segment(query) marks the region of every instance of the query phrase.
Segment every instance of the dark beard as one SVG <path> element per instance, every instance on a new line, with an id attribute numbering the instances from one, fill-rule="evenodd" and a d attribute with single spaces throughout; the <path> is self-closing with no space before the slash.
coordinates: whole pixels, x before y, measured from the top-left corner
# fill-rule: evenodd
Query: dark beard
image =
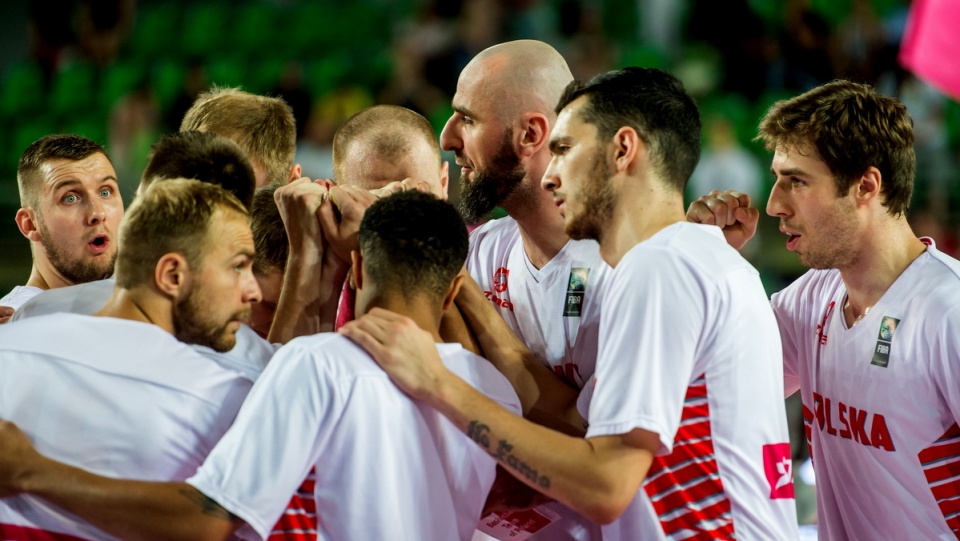
<path id="1" fill-rule="evenodd" d="M 55 243 L 42 220 L 38 220 L 38 229 L 41 239 L 41 243 L 44 247 L 51 265 L 67 280 L 73 284 L 81 284 L 100 280 L 108 278 L 113 274 L 116 252 L 107 260 L 97 260 L 93 263 L 82 260 L 71 260 Z"/>
<path id="2" fill-rule="evenodd" d="M 226 328 L 233 319 L 247 321 L 249 317 L 249 311 L 234 314 L 231 320 L 219 325 L 203 319 L 200 315 L 207 312 L 206 302 L 197 295 L 197 290 L 195 285 L 188 293 L 185 299 L 173 305 L 173 318 L 174 336 L 182 342 L 187 344 L 205 346 L 222 353 L 231 350 L 236 344 L 235 334 L 227 332 Z"/>
<path id="3" fill-rule="evenodd" d="M 471 225 L 483 221 L 498 206 L 519 187 L 526 173 L 512 147 L 512 129 L 506 131 L 496 154 L 487 168 L 483 171 L 475 170 L 475 175 L 472 182 L 468 181 L 462 173 L 460 179 L 460 192 L 459 208 L 466 222 Z"/>

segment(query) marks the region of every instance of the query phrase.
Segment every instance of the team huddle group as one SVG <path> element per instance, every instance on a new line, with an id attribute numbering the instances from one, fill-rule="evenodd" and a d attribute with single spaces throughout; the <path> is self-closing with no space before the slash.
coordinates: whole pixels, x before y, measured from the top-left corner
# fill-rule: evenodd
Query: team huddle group
<path id="1" fill-rule="evenodd" d="M 788 540 L 799 538 L 784 398 L 799 390 L 816 479 L 818 536 L 824 540 L 960 540 L 960 264 L 912 232 L 906 218 L 916 170 L 912 122 L 903 104 L 864 85 L 839 79 L 773 105 L 759 123 L 759 138 L 771 153 L 774 183 L 765 208 L 809 272 L 769 299 L 754 267 L 737 252 L 755 233 L 760 214 L 745 193 L 711 192 L 684 209 L 683 190 L 700 157 L 701 127 L 697 105 L 674 76 L 657 69 L 625 68 L 575 82 L 562 56 L 542 41 L 514 41 L 483 50 L 462 71 L 439 146 L 454 153 L 461 169 L 459 210 L 446 202 L 449 174 L 429 121 L 402 106 L 378 105 L 352 116 L 338 129 L 333 142 L 334 180 L 310 180 L 295 162 L 295 122 L 283 100 L 217 87 L 198 97 L 177 132 L 155 142 L 134 200 L 125 211 L 113 166 L 103 148 L 79 135 L 49 135 L 28 146 L 19 161 L 17 225 L 32 247 L 30 279 L 0 302 L 0 539 L 74 539 L 577 540 L 715 539 Z M 509 216 L 487 220 L 497 206 Z"/>

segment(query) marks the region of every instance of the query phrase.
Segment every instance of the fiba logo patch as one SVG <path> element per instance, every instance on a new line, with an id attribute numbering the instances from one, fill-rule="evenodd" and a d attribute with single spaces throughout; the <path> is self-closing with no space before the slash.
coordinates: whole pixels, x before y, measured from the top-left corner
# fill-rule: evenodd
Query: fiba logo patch
<path id="1" fill-rule="evenodd" d="M 493 289 L 498 293 L 502 293 L 507 290 L 508 284 L 508 276 L 510 271 L 504 267 L 501 267 L 496 270 L 493 280 Z"/>

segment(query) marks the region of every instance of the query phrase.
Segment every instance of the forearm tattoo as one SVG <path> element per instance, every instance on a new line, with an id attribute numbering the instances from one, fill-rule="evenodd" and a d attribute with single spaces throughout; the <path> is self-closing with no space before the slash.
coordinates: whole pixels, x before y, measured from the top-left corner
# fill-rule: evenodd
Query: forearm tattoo
<path id="1" fill-rule="evenodd" d="M 199 507 L 204 515 L 207 515 L 232 522 L 240 521 L 239 517 L 231 513 L 214 500 L 208 497 L 199 491 L 195 490 L 181 489 L 180 493 Z"/>
<path id="2" fill-rule="evenodd" d="M 478 421 L 471 421 L 467 428 L 467 435 L 474 441 L 483 448 L 500 463 L 510 468 L 543 489 L 550 489 L 550 480 L 547 476 L 539 474 L 537 470 L 521 460 L 512 453 L 513 445 L 506 440 L 500 440 L 495 450 L 491 448 L 489 434 L 490 430 L 489 426 Z"/>

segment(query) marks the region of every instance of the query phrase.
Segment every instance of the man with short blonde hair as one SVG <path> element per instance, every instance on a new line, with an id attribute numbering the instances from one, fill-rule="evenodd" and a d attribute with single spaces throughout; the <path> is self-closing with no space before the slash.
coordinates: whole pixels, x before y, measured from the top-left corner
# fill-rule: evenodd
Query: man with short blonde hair
<path id="1" fill-rule="evenodd" d="M 200 95 L 185 115 L 179 131 L 199 131 L 216 133 L 234 140 L 248 156 L 255 171 L 258 188 L 273 182 L 285 183 L 300 177 L 301 171 L 299 165 L 294 164 L 296 149 L 296 127 L 292 109 L 282 99 L 256 95 L 234 88 L 215 87 Z"/>

